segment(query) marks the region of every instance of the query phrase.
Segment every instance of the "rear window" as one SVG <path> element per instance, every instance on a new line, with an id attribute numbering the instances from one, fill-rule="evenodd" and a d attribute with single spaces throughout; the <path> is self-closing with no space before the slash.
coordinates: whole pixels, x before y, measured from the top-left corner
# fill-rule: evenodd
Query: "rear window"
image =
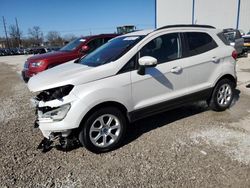
<path id="1" fill-rule="evenodd" d="M 187 55 L 190 56 L 197 55 L 203 53 L 204 53 L 213 49 L 217 47 L 218 46 L 211 36 L 209 34 L 201 32 L 189 32 L 185 33 L 186 38 L 188 47 L 188 50 Z"/>

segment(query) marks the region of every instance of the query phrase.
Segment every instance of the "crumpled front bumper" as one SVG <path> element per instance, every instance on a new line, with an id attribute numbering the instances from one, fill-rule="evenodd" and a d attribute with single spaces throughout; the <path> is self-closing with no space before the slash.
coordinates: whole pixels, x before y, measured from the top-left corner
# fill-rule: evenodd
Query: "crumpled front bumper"
<path id="1" fill-rule="evenodd" d="M 37 117 L 35 123 L 35 127 L 38 127 L 41 131 L 44 137 L 49 139 L 51 137 L 52 133 L 61 133 L 62 137 L 67 137 L 71 132 L 71 130 L 78 127 L 80 123 L 79 117 L 78 116 L 79 112 L 77 107 L 78 98 L 73 94 L 71 94 L 66 96 L 59 100 L 57 99 L 45 102 L 44 101 L 40 101 L 35 98 L 32 98 L 31 101 L 32 105 L 36 108 L 36 115 Z M 57 109 L 68 104 L 70 104 L 70 108 L 63 119 L 59 121 L 55 120 L 53 120 L 52 116 L 51 118 L 49 117 L 43 118 L 44 113 L 49 112 L 51 111 L 49 110 Z"/>

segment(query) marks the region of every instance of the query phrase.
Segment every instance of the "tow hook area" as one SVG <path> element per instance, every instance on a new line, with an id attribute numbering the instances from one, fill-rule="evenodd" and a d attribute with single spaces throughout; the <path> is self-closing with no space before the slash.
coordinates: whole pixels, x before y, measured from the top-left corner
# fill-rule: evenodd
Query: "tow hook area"
<path id="1" fill-rule="evenodd" d="M 53 141 L 51 141 L 51 140 L 44 137 L 44 138 L 40 143 L 37 148 L 38 149 L 42 150 L 43 153 L 50 151 L 52 149 L 52 145 Z"/>
<path id="2" fill-rule="evenodd" d="M 45 153 L 49 151 L 53 148 L 56 148 L 57 150 L 64 151 L 70 151 L 79 147 L 80 145 L 79 141 L 78 140 L 75 136 L 71 135 L 67 137 L 62 137 L 61 133 L 51 133 L 51 136 L 50 134 L 49 139 L 44 137 L 44 138 L 38 146 L 37 149 L 41 150 L 44 154 Z"/>

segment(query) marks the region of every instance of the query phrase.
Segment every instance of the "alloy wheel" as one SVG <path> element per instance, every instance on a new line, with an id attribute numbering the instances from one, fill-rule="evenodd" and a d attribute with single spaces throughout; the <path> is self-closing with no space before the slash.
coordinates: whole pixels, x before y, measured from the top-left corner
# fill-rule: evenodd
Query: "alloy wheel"
<path id="1" fill-rule="evenodd" d="M 92 123 L 92 124 L 90 128 L 89 135 L 91 141 L 95 146 L 102 147 L 107 147 L 109 146 L 117 140 L 121 132 L 121 124 L 117 117 L 111 114 L 105 114 L 100 116 Z"/>
<path id="2" fill-rule="evenodd" d="M 230 85 L 228 84 L 225 84 L 221 85 L 221 86 L 218 91 L 217 97 L 217 101 L 220 106 L 226 106 L 230 103 L 232 96 L 232 89 Z"/>

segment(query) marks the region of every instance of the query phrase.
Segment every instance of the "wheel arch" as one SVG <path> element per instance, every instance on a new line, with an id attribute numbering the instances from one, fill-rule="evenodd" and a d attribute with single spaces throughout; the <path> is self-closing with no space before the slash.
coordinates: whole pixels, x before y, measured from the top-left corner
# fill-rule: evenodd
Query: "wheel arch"
<path id="1" fill-rule="evenodd" d="M 233 85 L 229 87 L 233 87 L 232 90 L 234 90 L 237 85 L 237 78 L 230 74 L 225 74 L 227 75 L 224 75 L 218 79 L 214 86 L 210 96 L 207 101 L 208 106 L 213 110 L 216 111 L 223 111 L 230 107 L 231 104 L 233 100 L 234 96 L 234 92 L 230 92 L 230 101 L 226 103 L 223 102 L 223 104 L 217 104 L 221 102 L 218 101 L 218 93 L 222 85 L 226 83 L 229 84 L 229 82 L 231 82 L 230 85 Z M 224 91 L 222 95 L 226 95 L 224 93 Z M 223 81 L 224 79 L 224 83 Z"/>
<path id="2" fill-rule="evenodd" d="M 212 90 L 210 94 L 208 99 L 206 100 L 209 101 L 210 101 L 212 97 L 212 95 L 216 86 L 221 80 L 226 79 L 227 79 L 233 82 L 234 83 L 234 87 L 238 86 L 237 85 L 237 77 L 236 79 L 233 75 L 229 74 L 226 74 L 218 78 L 214 85 Z"/>
<path id="3" fill-rule="evenodd" d="M 218 79 L 215 83 L 214 88 L 216 86 L 218 82 L 224 79 L 227 79 L 233 82 L 234 83 L 234 87 L 238 86 L 237 85 L 237 77 L 236 79 L 233 75 L 229 74 L 225 74 L 227 75 L 224 75 Z"/>
<path id="4" fill-rule="evenodd" d="M 127 109 L 124 105 L 118 102 L 114 101 L 107 101 L 96 105 L 89 110 L 84 116 L 81 121 L 79 127 L 80 129 L 83 125 L 84 127 L 84 123 L 86 120 L 95 110 L 106 107 L 114 107 L 118 109 L 123 113 L 125 118 L 126 118 L 127 121 L 129 121 L 129 119 L 127 115 L 128 110 Z"/>

